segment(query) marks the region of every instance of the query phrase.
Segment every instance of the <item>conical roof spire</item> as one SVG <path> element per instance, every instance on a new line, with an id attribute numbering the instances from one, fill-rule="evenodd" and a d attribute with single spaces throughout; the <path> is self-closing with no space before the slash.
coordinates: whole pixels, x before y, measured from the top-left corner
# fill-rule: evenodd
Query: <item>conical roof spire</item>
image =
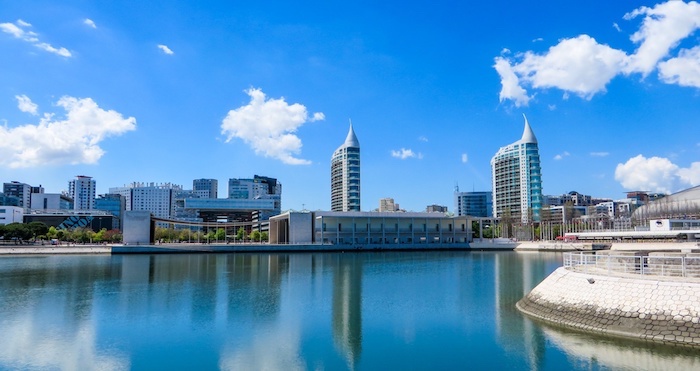
<path id="1" fill-rule="evenodd" d="M 350 121 L 350 126 L 349 131 L 343 146 L 346 147 L 360 147 L 359 141 L 353 129 L 353 128 L 351 120 Z"/>
<path id="2" fill-rule="evenodd" d="M 537 140 L 534 134 L 524 113 L 523 115 L 525 122 L 524 131 L 522 137 L 520 141 L 522 143 L 537 143 Z"/>

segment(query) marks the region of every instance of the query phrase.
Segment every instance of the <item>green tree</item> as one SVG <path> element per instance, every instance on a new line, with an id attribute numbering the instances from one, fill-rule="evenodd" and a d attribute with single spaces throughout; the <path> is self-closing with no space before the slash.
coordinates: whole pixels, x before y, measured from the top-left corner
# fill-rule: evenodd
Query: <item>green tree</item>
<path id="1" fill-rule="evenodd" d="M 11 223 L 6 225 L 4 235 L 6 239 L 16 239 L 20 244 L 24 241 L 31 239 L 33 237 L 33 233 L 27 224 L 21 223 Z"/>
<path id="2" fill-rule="evenodd" d="M 38 236 L 42 235 L 46 235 L 49 229 L 47 225 L 45 223 L 41 222 L 31 222 L 27 224 L 27 225 L 31 232 L 34 239 Z"/>
<path id="3" fill-rule="evenodd" d="M 46 235 L 48 239 L 53 239 L 57 238 L 57 233 L 58 233 L 57 229 L 54 226 L 50 226 L 48 230 L 46 234 Z"/>
<path id="4" fill-rule="evenodd" d="M 225 229 L 219 228 L 218 230 L 217 228 L 215 235 L 215 239 L 218 241 L 224 241 L 226 238 L 226 234 Z"/>
<path id="5" fill-rule="evenodd" d="M 267 242 L 269 239 L 268 232 L 263 232 L 262 231 L 261 236 L 262 241 L 263 241 Z"/>
<path id="6" fill-rule="evenodd" d="M 105 241 L 105 236 L 107 231 L 106 228 L 103 228 L 93 236 L 93 242 L 98 243 Z"/>
<path id="7" fill-rule="evenodd" d="M 260 231 L 256 230 L 255 230 L 250 233 L 249 238 L 251 241 L 256 242 L 260 241 L 261 235 Z"/>
<path id="8" fill-rule="evenodd" d="M 241 241 L 243 241 L 245 238 L 245 231 L 243 227 L 239 227 L 238 231 L 237 232 L 236 238 Z"/>

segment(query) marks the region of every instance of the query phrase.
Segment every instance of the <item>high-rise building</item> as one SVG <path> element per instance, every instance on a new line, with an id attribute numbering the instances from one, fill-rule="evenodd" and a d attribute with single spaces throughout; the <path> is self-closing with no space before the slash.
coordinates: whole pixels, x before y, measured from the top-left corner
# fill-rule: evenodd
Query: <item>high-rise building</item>
<path id="1" fill-rule="evenodd" d="M 8 197 L 15 197 L 19 199 L 19 203 L 17 206 L 26 208 L 30 208 L 31 202 L 31 191 L 32 187 L 28 184 L 15 181 L 11 181 L 13 182 L 3 184 L 3 193 Z"/>
<path id="2" fill-rule="evenodd" d="M 96 194 L 96 181 L 91 178 L 93 177 L 79 175 L 73 180 L 69 181 L 69 196 L 73 199 L 74 210 L 90 210 L 94 209 L 94 205 Z"/>
<path id="3" fill-rule="evenodd" d="M 214 179 L 194 179 L 193 182 L 193 186 L 192 191 L 200 198 L 218 198 L 218 180 Z"/>
<path id="4" fill-rule="evenodd" d="M 523 115 L 525 119 L 524 131 L 521 139 L 500 149 L 491 160 L 492 176 L 493 206 L 494 216 L 498 218 L 507 218 L 513 221 L 519 220 L 523 223 L 538 221 L 543 199 L 540 160 L 537 140 L 528 122 L 527 118 Z"/>
<path id="5" fill-rule="evenodd" d="M 350 128 L 345 141 L 333 154 L 331 161 L 331 211 L 360 211 L 360 145 L 351 123 Z"/>
<path id="6" fill-rule="evenodd" d="M 254 175 L 254 179 L 238 178 L 233 178 L 229 179 L 229 199 L 246 200 L 274 200 L 273 210 L 267 210 L 261 211 L 260 219 L 266 220 L 273 215 L 278 215 L 281 211 L 281 203 L 282 185 L 278 182 L 276 178 Z"/>
<path id="7" fill-rule="evenodd" d="M 459 188 L 456 188 L 454 194 L 454 200 L 455 214 L 459 216 L 488 217 L 493 217 L 493 211 L 492 192 L 488 191 L 459 192 Z"/>
<path id="8" fill-rule="evenodd" d="M 125 211 L 150 211 L 155 217 L 166 218 L 170 218 L 174 215 L 175 203 L 175 195 L 182 190 L 182 186 L 169 183 L 143 183 L 135 182 L 126 186 L 113 188 L 108 189 L 110 194 L 118 194 L 124 196 L 125 202 Z"/>

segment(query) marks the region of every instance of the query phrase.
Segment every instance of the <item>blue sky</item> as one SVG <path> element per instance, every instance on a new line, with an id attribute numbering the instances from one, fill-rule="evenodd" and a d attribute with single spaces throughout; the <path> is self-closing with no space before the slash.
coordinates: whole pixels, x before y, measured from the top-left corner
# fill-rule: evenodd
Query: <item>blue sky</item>
<path id="1" fill-rule="evenodd" d="M 453 190 L 490 190 L 490 160 L 499 148 L 521 138 L 525 113 L 538 139 L 542 163 L 544 193 L 556 195 L 574 190 L 598 197 L 623 198 L 626 190 L 674 192 L 700 183 L 700 5 L 695 2 L 470 2 L 334 2 L 32 1 L 0 1 L 0 180 L 41 184 L 50 193 L 60 192 L 76 174 L 95 177 L 99 194 L 131 182 L 172 182 L 190 189 L 194 178 L 216 178 L 220 184 L 220 197 L 226 197 L 227 179 L 263 175 L 278 178 L 283 185 L 283 209 L 330 209 L 329 171 L 331 154 L 345 139 L 350 118 L 362 147 L 362 210 L 377 209 L 380 198 L 391 197 L 406 210 L 421 211 L 429 204 L 441 204 L 453 209 Z"/>

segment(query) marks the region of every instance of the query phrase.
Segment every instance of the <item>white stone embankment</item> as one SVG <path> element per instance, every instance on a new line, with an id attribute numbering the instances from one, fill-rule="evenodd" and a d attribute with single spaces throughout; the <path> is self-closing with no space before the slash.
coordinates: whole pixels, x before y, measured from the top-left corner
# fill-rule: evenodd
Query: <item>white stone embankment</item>
<path id="1" fill-rule="evenodd" d="M 576 272 L 561 266 L 516 304 L 518 309 L 531 316 L 550 323 L 589 332 L 613 336 L 638 339 L 645 341 L 700 348 L 700 280 L 684 278 L 641 278 L 599 275 Z"/>
<path id="2" fill-rule="evenodd" d="M 53 254 L 59 255 L 60 254 L 111 254 L 112 250 L 111 246 L 94 245 L 84 246 L 25 246 L 17 245 L 19 246 L 5 247 L 0 247 L 0 256 L 5 255 L 30 255 Z"/>
<path id="3" fill-rule="evenodd" d="M 593 243 L 577 241 L 575 242 L 553 241 L 526 241 L 517 243 L 516 251 L 587 251 L 603 249 L 626 251 L 683 251 L 700 250 L 700 242 L 641 242 L 601 243 Z"/>

